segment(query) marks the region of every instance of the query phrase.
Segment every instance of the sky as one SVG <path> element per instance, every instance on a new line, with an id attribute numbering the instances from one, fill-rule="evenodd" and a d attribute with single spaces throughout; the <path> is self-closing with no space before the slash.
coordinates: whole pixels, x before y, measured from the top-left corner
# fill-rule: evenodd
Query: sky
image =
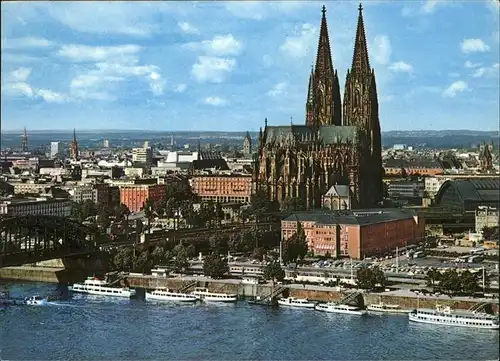
<path id="1" fill-rule="evenodd" d="M 322 2 L 220 2 L 1 2 L 1 95 L 2 129 L 60 130 L 129 129 L 168 131 L 190 130 L 257 131 L 268 118 L 268 125 L 304 124 L 308 77 L 316 55 Z M 496 0 L 456 1 L 372 1 L 364 1 L 363 12 L 371 65 L 376 73 L 381 127 L 383 131 L 397 130 L 446 129 L 499 130 L 499 6 Z M 359 3 L 351 1 L 325 2 L 334 67 L 338 70 L 342 90 L 347 69 L 351 66 Z"/>

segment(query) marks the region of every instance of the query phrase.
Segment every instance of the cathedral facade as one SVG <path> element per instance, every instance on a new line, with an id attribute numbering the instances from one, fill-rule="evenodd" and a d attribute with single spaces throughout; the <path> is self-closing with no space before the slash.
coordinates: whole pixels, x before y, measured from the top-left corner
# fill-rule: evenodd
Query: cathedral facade
<path id="1" fill-rule="evenodd" d="M 281 203 L 289 197 L 298 197 L 304 200 L 308 209 L 321 208 L 323 197 L 332 186 L 341 185 L 349 187 L 352 208 L 371 207 L 377 205 L 383 199 L 381 140 L 375 73 L 370 66 L 361 5 L 360 4 L 352 65 L 347 73 L 343 98 L 342 102 L 338 75 L 332 61 L 326 18 L 326 9 L 323 5 L 316 64 L 310 75 L 306 104 L 305 125 L 268 126 L 266 118 L 264 130 L 260 129 L 255 165 L 255 180 L 257 188 L 265 188 L 271 199 Z"/>

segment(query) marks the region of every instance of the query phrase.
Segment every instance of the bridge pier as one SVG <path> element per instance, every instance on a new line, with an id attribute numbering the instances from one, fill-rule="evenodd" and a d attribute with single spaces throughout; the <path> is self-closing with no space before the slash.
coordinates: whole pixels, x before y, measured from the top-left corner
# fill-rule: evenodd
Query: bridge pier
<path id="1" fill-rule="evenodd" d="M 107 272 L 108 266 L 106 261 L 107 257 L 102 257 L 99 253 L 95 254 L 55 259 L 36 263 L 13 267 L 8 267 L 0 268 L 0 279 L 10 280 L 55 283 L 64 284 L 68 284 L 81 281 L 90 276 L 103 276 Z"/>

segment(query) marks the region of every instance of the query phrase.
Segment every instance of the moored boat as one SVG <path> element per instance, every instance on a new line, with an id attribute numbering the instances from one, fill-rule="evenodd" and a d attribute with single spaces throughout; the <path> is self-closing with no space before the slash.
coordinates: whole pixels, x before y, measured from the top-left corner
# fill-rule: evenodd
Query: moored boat
<path id="1" fill-rule="evenodd" d="M 312 302 L 307 299 L 304 299 L 292 297 L 288 297 L 286 298 L 282 298 L 278 300 L 278 305 L 283 306 L 290 307 L 303 308 L 314 309 L 316 303 Z"/>
<path id="2" fill-rule="evenodd" d="M 361 316 L 365 315 L 368 313 L 366 311 L 359 308 L 359 307 L 343 304 L 338 304 L 331 302 L 327 303 L 325 303 L 316 305 L 315 310 L 325 312 L 344 314 L 356 315 Z"/>
<path id="3" fill-rule="evenodd" d="M 202 300 L 202 301 L 209 302 L 236 302 L 238 298 L 237 294 L 228 294 L 224 293 L 210 292 L 207 288 L 203 288 L 199 287 L 194 289 L 196 290 L 191 292 L 191 295 L 195 296 Z"/>
<path id="4" fill-rule="evenodd" d="M 197 296 L 190 294 L 175 291 L 167 289 L 157 289 L 145 293 L 145 299 L 148 300 L 164 301 L 187 302 L 195 302 L 199 300 Z"/>
<path id="5" fill-rule="evenodd" d="M 73 286 L 67 288 L 74 293 L 79 293 L 97 295 L 117 297 L 122 297 L 129 298 L 136 295 L 136 291 L 133 289 L 118 287 L 113 287 L 107 282 L 94 277 L 89 277 L 85 282 L 80 284 L 78 283 L 73 284 Z"/>
<path id="6" fill-rule="evenodd" d="M 369 312 L 380 313 L 409 313 L 410 311 L 411 310 L 401 308 L 399 305 L 386 304 L 382 302 L 381 302 L 377 304 L 371 304 L 366 307 L 366 308 Z"/>
<path id="7" fill-rule="evenodd" d="M 409 320 L 413 322 L 449 326 L 474 328 L 489 329 L 499 329 L 499 317 L 482 312 L 458 310 L 453 310 L 449 307 L 444 307 L 436 306 L 436 309 L 430 309 L 420 308 L 413 310 L 409 313 Z"/>
<path id="8" fill-rule="evenodd" d="M 34 295 L 34 296 L 27 298 L 25 300 L 26 305 L 39 305 L 39 306 L 48 304 L 47 303 L 47 299 L 42 297 L 38 295 Z"/>

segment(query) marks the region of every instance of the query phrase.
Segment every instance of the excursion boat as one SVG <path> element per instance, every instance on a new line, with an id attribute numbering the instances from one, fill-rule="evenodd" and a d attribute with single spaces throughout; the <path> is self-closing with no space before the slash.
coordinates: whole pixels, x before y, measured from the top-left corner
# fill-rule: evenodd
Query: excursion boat
<path id="1" fill-rule="evenodd" d="M 371 304 L 367 306 L 367 310 L 371 312 L 380 313 L 408 313 L 411 311 L 407 309 L 403 309 L 398 305 L 386 304 L 382 302 L 381 302 L 377 304 Z"/>
<path id="2" fill-rule="evenodd" d="M 25 301 L 26 305 L 46 305 L 47 303 L 47 299 L 42 297 L 38 295 L 34 295 L 34 296 L 27 298 L 25 298 Z"/>
<path id="3" fill-rule="evenodd" d="M 314 309 L 316 303 L 312 302 L 307 299 L 296 298 L 292 297 L 287 297 L 289 298 L 282 298 L 278 300 L 278 305 L 283 306 L 301 308 L 305 308 Z"/>
<path id="4" fill-rule="evenodd" d="M 191 292 L 191 295 L 196 297 L 201 300 L 207 302 L 236 302 L 238 298 L 236 294 L 231 294 L 211 292 L 206 288 L 195 288 L 195 290 Z"/>
<path id="5" fill-rule="evenodd" d="M 72 292 L 79 293 L 97 295 L 119 297 L 124 297 L 129 298 L 135 296 L 136 292 L 134 289 L 113 287 L 107 282 L 94 277 L 89 277 L 85 282 L 81 284 L 77 283 L 70 287 L 67 288 Z"/>
<path id="6" fill-rule="evenodd" d="M 449 306 L 445 307 L 436 306 L 436 309 L 429 309 L 421 308 L 413 310 L 409 314 L 409 320 L 413 322 L 424 323 L 429 324 L 462 327 L 488 329 L 499 329 L 499 320 L 497 316 L 492 315 L 481 312 L 458 310 L 451 310 Z"/>
<path id="7" fill-rule="evenodd" d="M 186 302 L 195 302 L 200 299 L 196 296 L 191 294 L 183 293 L 167 289 L 157 289 L 150 292 L 145 292 L 145 300 L 167 301 Z"/>
<path id="8" fill-rule="evenodd" d="M 349 305 L 332 303 L 333 302 L 328 302 L 330 303 L 325 303 L 316 305 L 315 310 L 325 312 L 344 314 L 356 315 L 361 316 L 365 315 L 368 313 L 366 311 L 361 309 L 358 307 Z"/>

